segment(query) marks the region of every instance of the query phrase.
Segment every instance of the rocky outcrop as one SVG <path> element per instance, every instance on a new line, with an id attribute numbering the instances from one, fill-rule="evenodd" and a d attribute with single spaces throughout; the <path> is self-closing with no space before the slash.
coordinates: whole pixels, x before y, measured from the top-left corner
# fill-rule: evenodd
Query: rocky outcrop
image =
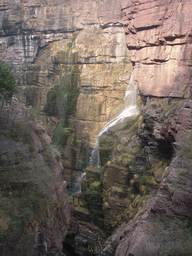
<path id="1" fill-rule="evenodd" d="M 78 16 L 78 23 L 75 25 L 82 27 L 84 25 L 84 29 L 79 32 L 74 42 L 74 49 L 71 51 L 76 51 L 78 54 L 79 72 L 79 94 L 76 107 L 76 114 L 72 124 L 76 134 L 69 137 L 64 153 L 64 165 L 66 168 L 66 175 L 70 170 L 71 168 L 79 170 L 78 169 L 82 168 L 83 164 L 87 164 L 89 160 L 90 150 L 94 145 L 98 133 L 107 122 L 121 111 L 124 106 L 124 94 L 129 81 L 131 69 L 131 64 L 128 57 L 128 52 L 124 44 L 124 33 L 122 25 L 116 23 L 117 18 L 113 24 L 113 16 L 108 16 L 108 20 L 111 20 L 110 24 L 102 22 L 105 25 L 100 26 L 99 18 L 95 24 L 95 16 L 88 13 L 87 21 L 93 20 L 91 24 L 84 23 L 84 16 L 87 12 L 82 12 L 82 14 Z M 92 6 L 91 10 L 94 10 L 96 2 L 92 1 L 88 6 L 91 4 Z M 69 154 L 74 156 L 69 158 Z M 82 3 L 81 1 L 76 3 Z"/>
<path id="2" fill-rule="evenodd" d="M 105 250 L 106 255 L 114 255 L 114 248 L 118 245 L 115 255 L 152 255 L 150 254 L 157 255 L 167 254 L 174 255 L 191 255 L 191 250 L 192 250 L 190 241 L 191 237 L 191 193 L 190 186 L 191 188 L 191 176 L 190 171 L 185 168 L 185 164 L 183 163 L 183 159 L 176 157 L 168 168 L 155 198 L 148 201 L 147 210 L 141 217 L 131 223 L 126 225 L 112 236 L 111 242 L 107 243 Z"/>
<path id="3" fill-rule="evenodd" d="M 34 106 L 42 110 L 46 102 L 46 96 L 49 90 L 48 86 L 53 86 L 59 83 L 62 75 L 57 74 L 50 57 L 55 53 L 50 51 L 49 44 L 53 42 L 67 39 L 72 37 L 72 32 L 74 31 L 72 11 L 71 5 L 69 1 L 62 1 L 58 0 L 53 2 L 51 1 L 33 1 L 29 0 L 24 3 L 20 1 L 2 1 L 0 9 L 1 14 L 0 23 L 1 38 L 0 43 L 0 54 L 1 60 L 10 63 L 13 67 L 17 80 L 17 84 L 23 87 L 23 96 L 19 98 L 28 105 Z M 65 46 L 65 44 L 59 44 L 60 48 Z M 32 64 L 37 58 L 39 60 L 34 64 Z"/>
<path id="4" fill-rule="evenodd" d="M 108 240 L 103 251 L 103 255 L 164 255 L 191 255 L 192 248 L 190 243 L 191 235 L 191 184 L 190 159 L 191 113 L 191 100 L 185 102 L 180 99 L 176 100 L 167 97 L 190 98 L 191 74 L 191 32 L 189 11 L 191 7 L 189 1 L 173 1 L 169 2 L 155 1 L 151 2 L 143 1 L 121 1 L 126 39 L 133 67 L 133 75 L 143 102 L 142 110 L 135 141 L 130 141 L 130 137 L 135 138 L 124 131 L 125 137 L 112 155 L 111 160 L 104 168 L 103 194 L 104 198 L 104 222 L 112 227 L 116 222 L 123 223 L 129 218 L 129 223 L 121 226 Z M 136 144 L 142 148 L 137 154 L 142 152 L 142 155 L 131 158 L 129 147 L 133 150 Z M 171 164 L 167 163 L 163 157 L 172 159 Z M 123 132 L 119 132 L 119 138 L 123 138 Z M 145 207 L 145 195 L 148 199 Z M 165 97 L 164 99 L 154 98 L 153 97 Z M 123 171 L 119 166 L 126 167 Z M 118 147 L 122 154 L 118 154 Z M 127 174 L 127 183 L 124 182 Z M 115 172 L 117 179 L 113 178 Z M 130 220 L 133 213 L 134 219 Z"/>
<path id="5" fill-rule="evenodd" d="M 26 87 L 30 86 L 30 93 L 28 92 L 29 88 L 25 88 L 24 98 L 27 104 L 43 109 L 46 102 L 46 96 L 50 86 L 52 87 L 58 84 L 64 75 L 66 71 L 62 69 L 61 65 L 69 65 L 78 63 L 81 75 L 79 86 L 85 91 L 92 94 L 95 90 L 100 93 L 102 98 L 94 108 L 98 113 L 98 105 L 103 111 L 102 102 L 108 102 L 106 95 L 109 91 L 113 93 L 112 89 L 116 87 L 114 96 L 111 97 L 115 107 L 122 101 L 127 82 L 131 68 L 125 44 L 123 26 L 121 22 L 121 10 L 119 2 L 116 0 L 111 4 L 110 10 L 106 7 L 110 4 L 106 1 L 99 3 L 96 1 L 58 1 L 53 2 L 49 1 L 26 1 L 24 4 L 15 2 L 11 3 L 7 2 L 2 3 L 1 11 L 2 15 L 1 26 L 1 58 L 2 60 L 16 64 L 15 69 L 18 76 L 18 81 L 19 85 Z M 78 53 L 78 59 L 73 59 L 71 51 Z M 107 108 L 109 113 L 112 103 L 108 103 Z M 84 105 L 90 105 L 89 101 L 95 101 L 87 98 L 88 102 Z M 74 31 L 76 34 L 76 40 L 72 36 Z M 90 118 L 85 114 L 86 122 Z M 122 66 L 118 68 L 118 64 L 122 62 Z M 85 98 L 78 100 L 85 102 Z M 58 58 L 63 53 L 63 58 Z M 34 62 L 33 66 L 28 64 Z M 33 90 L 33 97 L 30 96 Z M 99 119 L 97 112 L 96 119 Z M 96 127 L 99 132 L 100 127 Z M 104 125 L 100 123 L 101 128 Z"/>
<path id="6" fill-rule="evenodd" d="M 131 60 L 134 66 L 134 70 L 133 72 L 135 81 L 141 94 L 162 97 L 168 96 L 173 97 L 190 97 L 191 75 L 191 14 L 191 5 L 190 0 L 186 1 L 161 1 L 157 0 L 152 2 L 143 0 L 133 1 L 121 0 L 124 24 L 127 46 L 129 50 Z"/>
<path id="7" fill-rule="evenodd" d="M 142 203 L 144 198 L 143 195 L 150 195 L 145 208 L 141 208 L 135 216 L 134 220 L 123 226 L 115 232 L 107 242 L 103 251 L 104 255 L 160 255 L 166 254 L 173 255 L 191 255 L 192 248 L 190 243 L 191 235 L 191 177 L 190 164 L 191 166 L 191 155 L 190 151 L 191 143 L 191 100 L 187 100 L 182 107 L 177 110 L 175 114 L 175 108 L 174 103 L 169 102 L 167 112 L 159 110 L 153 99 L 152 102 L 148 102 L 144 108 L 145 111 L 144 120 L 145 125 L 139 125 L 138 134 L 142 141 L 141 145 L 145 145 L 144 150 L 148 155 L 148 164 L 150 164 L 151 174 L 155 177 L 156 185 L 148 175 L 148 179 L 143 182 L 142 181 L 149 169 L 144 170 L 143 174 L 138 173 L 135 165 L 132 170 L 134 175 L 137 171 L 137 178 L 135 174 L 129 184 L 129 191 L 131 190 L 131 186 L 135 186 L 140 191 L 138 195 L 142 197 Z M 168 151 L 172 150 L 168 143 L 163 143 L 170 138 L 175 149 L 175 153 L 170 165 L 166 167 L 162 166 L 161 172 L 158 171 L 159 165 L 154 153 L 169 156 Z M 144 189 L 147 183 L 148 190 L 152 184 L 153 189 L 158 189 L 157 194 L 154 196 Z M 169 114 L 171 118 L 171 108 L 174 116 L 168 121 L 162 116 Z M 134 204 L 130 203 L 127 207 L 127 213 L 133 208 Z M 127 198 L 131 200 L 132 196 L 128 194 Z M 115 199 L 120 203 L 123 199 Z M 108 196 L 108 202 L 110 202 L 110 197 Z M 161 118 L 161 121 L 157 119 L 157 117 Z M 156 184 L 160 182 L 160 186 Z"/>
<path id="8" fill-rule="evenodd" d="M 62 244 L 63 240 L 66 235 L 70 219 L 68 200 L 67 184 L 62 175 L 63 167 L 59 160 L 59 155 L 51 146 L 51 140 L 42 125 L 32 121 L 30 111 L 18 103 L 12 103 L 13 110 L 9 107 L 4 107 L 1 112 L 0 121 L 1 126 L 0 133 L 0 173 L 1 177 L 0 188 L 0 195 L 1 199 L 0 210 L 0 249 L 1 255 L 42 255 L 53 254 L 58 256 L 62 254 Z"/>

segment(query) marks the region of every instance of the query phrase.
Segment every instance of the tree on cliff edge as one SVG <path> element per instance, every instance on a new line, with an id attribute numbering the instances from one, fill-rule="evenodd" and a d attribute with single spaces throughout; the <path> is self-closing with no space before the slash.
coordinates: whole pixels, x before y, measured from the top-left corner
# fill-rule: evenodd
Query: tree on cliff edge
<path id="1" fill-rule="evenodd" d="M 0 100 L 2 100 L 6 102 L 7 103 L 11 100 L 12 96 L 17 92 L 15 80 L 13 75 L 12 74 L 10 69 L 5 63 L 1 62 L 0 63 Z"/>

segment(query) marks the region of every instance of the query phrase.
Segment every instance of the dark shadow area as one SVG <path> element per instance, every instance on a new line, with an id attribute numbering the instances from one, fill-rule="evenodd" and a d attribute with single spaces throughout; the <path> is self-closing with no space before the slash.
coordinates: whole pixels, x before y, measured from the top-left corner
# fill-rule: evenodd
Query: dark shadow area
<path id="1" fill-rule="evenodd" d="M 158 146 L 157 147 L 158 153 L 159 155 L 164 157 L 168 159 L 171 159 L 174 152 L 173 146 L 172 145 L 172 141 L 171 141 L 167 139 L 162 140 L 164 139 L 156 141 L 158 142 Z"/>
<path id="2" fill-rule="evenodd" d="M 63 252 L 64 252 L 66 256 L 80 256 L 76 253 L 75 252 L 75 251 L 73 247 L 68 243 L 67 242 L 63 242 Z"/>

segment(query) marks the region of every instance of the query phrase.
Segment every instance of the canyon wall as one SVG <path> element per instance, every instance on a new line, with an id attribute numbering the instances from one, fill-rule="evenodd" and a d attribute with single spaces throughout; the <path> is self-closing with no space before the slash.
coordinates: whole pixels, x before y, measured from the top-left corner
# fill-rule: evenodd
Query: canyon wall
<path id="1" fill-rule="evenodd" d="M 63 166 L 59 160 L 60 156 L 58 151 L 51 146 L 51 139 L 47 134 L 41 123 L 37 122 L 32 115 L 31 109 L 27 109 L 14 98 L 10 106 L 2 107 L 0 117 L 0 173 L 1 177 L 0 188 L 0 195 L 1 199 L 0 208 L 0 255 L 44 255 L 51 254 L 60 256 L 62 254 L 63 240 L 67 233 L 70 219 L 70 213 L 68 199 L 67 182 L 62 178 Z"/>
<path id="2" fill-rule="evenodd" d="M 190 170 L 191 102 L 190 97 L 191 83 L 191 44 L 191 5 L 190 0 L 181 1 L 177 0 L 168 1 L 124 0 L 119 1 L 99 0 L 44 1 L 40 0 L 22 1 L 3 1 L 0 6 L 1 17 L 0 52 L 1 59 L 12 64 L 20 90 L 19 97 L 21 101 L 38 109 L 50 134 L 55 134 L 55 128 L 61 127 L 63 136 L 62 152 L 63 174 L 69 185 L 75 180 L 76 174 L 89 159 L 90 150 L 94 145 L 98 131 L 124 108 L 124 95 L 133 68 L 133 75 L 141 101 L 141 115 L 119 131 L 115 129 L 110 139 L 101 138 L 102 181 L 99 181 L 102 186 L 102 224 L 109 233 L 123 224 L 107 241 L 103 250 L 103 255 L 148 255 L 153 254 L 190 255 L 192 249 L 190 244 L 191 234 L 191 174 Z M 93 182 L 91 175 L 90 182 L 91 186 Z"/>
<path id="3" fill-rule="evenodd" d="M 118 105 L 122 104 L 125 90 L 130 76 L 131 66 L 125 44 L 123 25 L 121 21 L 121 8 L 118 1 L 113 1 L 108 9 L 109 3 L 106 1 L 102 2 L 98 1 L 53 1 L 42 1 L 16 1 L 12 2 L 6 1 L 1 4 L 1 48 L 0 55 L 2 60 L 12 63 L 15 69 L 18 84 L 23 88 L 23 95 L 22 100 L 31 105 L 43 110 L 46 103 L 47 94 L 50 89 L 59 83 L 66 72 L 62 66 L 67 65 L 78 64 L 80 74 L 80 78 L 77 85 L 81 91 L 77 107 L 77 118 L 83 134 L 87 135 L 85 126 L 90 127 L 86 130 L 93 130 L 91 135 L 88 140 L 93 146 L 97 132 L 103 127 L 104 123 L 114 115 L 113 111 Z M 74 51 L 78 56 L 75 60 L 72 56 Z M 81 111 L 83 103 L 86 111 Z M 63 53 L 63 58 L 58 58 Z"/>
<path id="4" fill-rule="evenodd" d="M 70 135 L 63 151 L 63 164 L 66 169 L 66 179 L 70 179 L 70 169 L 80 169 L 84 163 L 89 161 L 90 148 L 93 147 L 98 133 L 108 121 L 120 112 L 124 106 L 123 98 L 128 84 L 132 67 L 125 42 L 124 27 L 123 29 L 121 7 L 119 1 L 115 0 L 111 2 L 94 0 L 94 1 L 81 0 L 77 1 L 40 1 L 4 1 L 1 5 L 1 26 L 0 55 L 1 59 L 12 64 L 15 74 L 17 82 L 21 89 L 18 98 L 29 106 L 31 105 L 39 111 L 47 128 L 48 133 L 52 135 L 56 126 L 59 125 L 61 118 L 61 112 L 67 112 L 66 108 L 59 103 L 60 99 L 56 99 L 54 107 L 59 104 L 61 106 L 60 113 L 54 113 L 51 103 L 54 96 L 50 90 L 60 84 L 61 91 L 65 86 L 66 77 L 70 73 L 70 82 L 78 94 L 78 98 L 74 100 L 74 107 L 73 115 L 68 115 L 69 125 L 74 132 Z"/>
<path id="5" fill-rule="evenodd" d="M 134 65 L 134 77 L 140 94 L 162 97 L 168 96 L 173 97 L 190 97 L 191 75 L 191 35 L 191 24 L 192 20 L 191 15 L 191 4 L 190 0 L 186 1 L 161 1 L 157 0 L 153 1 L 147 1 L 143 0 L 133 1 L 122 0 L 121 2 L 123 15 L 123 21 L 125 30 L 127 46 L 129 50 L 131 60 Z"/>
<path id="6" fill-rule="evenodd" d="M 143 105 L 142 112 L 142 116 L 130 128 L 114 133 L 119 139 L 118 144 L 106 166 L 104 166 L 103 198 L 104 202 L 103 206 L 104 220 L 108 228 L 112 227 L 120 226 L 108 239 L 105 244 L 103 251 L 103 255 L 133 255 L 137 256 L 144 255 L 191 255 L 192 249 L 190 240 L 192 236 L 191 231 L 191 202 L 192 198 L 191 187 L 191 117 L 191 100 L 172 99 L 168 102 L 163 99 L 154 98 L 156 99 L 150 99 Z"/>
<path id="7" fill-rule="evenodd" d="M 127 45 L 133 65 L 133 73 L 142 101 L 141 116 L 135 124 L 137 138 L 132 135 L 131 141 L 129 135 L 131 128 L 126 132 L 115 133 L 120 138 L 120 142 L 104 170 L 104 211 L 105 219 L 109 226 L 116 224 L 115 221 L 119 221 L 123 224 L 107 241 L 103 250 L 104 255 L 175 255 L 191 255 L 192 248 L 190 243 L 191 233 L 191 181 L 190 160 L 191 156 L 189 151 L 191 134 L 191 57 L 191 18 L 190 13 L 192 9 L 190 1 L 121 1 Z M 114 172 L 119 169 L 117 179 L 113 180 Z M 141 146 L 143 152 L 135 151 L 136 146 Z M 131 158 L 134 151 L 135 157 Z M 127 225 L 125 219 L 129 219 Z M 125 181 L 127 176 L 127 185 Z"/>

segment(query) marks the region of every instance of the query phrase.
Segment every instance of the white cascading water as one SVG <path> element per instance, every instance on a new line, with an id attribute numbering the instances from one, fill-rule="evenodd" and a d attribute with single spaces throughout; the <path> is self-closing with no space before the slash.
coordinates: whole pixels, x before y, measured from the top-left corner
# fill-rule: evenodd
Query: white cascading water
<path id="1" fill-rule="evenodd" d="M 81 183 L 83 178 L 86 173 L 84 170 L 83 171 L 79 171 L 75 177 L 75 178 L 71 183 L 68 189 L 68 192 L 69 196 L 75 196 L 73 195 L 77 194 L 81 192 Z"/>
<path id="2" fill-rule="evenodd" d="M 89 166 L 92 167 L 93 167 L 93 166 L 98 168 L 99 171 L 100 167 L 100 161 L 99 146 L 99 137 L 97 137 L 95 145 L 91 153 L 91 155 L 89 161 Z"/>
<path id="3" fill-rule="evenodd" d="M 126 118 L 138 115 L 139 113 L 137 106 L 137 96 L 136 87 L 134 83 L 133 75 L 132 73 L 127 88 L 124 98 L 125 103 L 125 107 L 123 111 L 116 117 L 114 118 L 104 126 L 104 127 L 99 133 L 94 147 L 91 153 L 89 164 L 90 167 L 96 166 L 98 169 L 99 171 L 100 167 L 100 163 L 99 146 L 99 137 L 109 130 L 112 127 L 118 124 L 123 123 Z"/>

